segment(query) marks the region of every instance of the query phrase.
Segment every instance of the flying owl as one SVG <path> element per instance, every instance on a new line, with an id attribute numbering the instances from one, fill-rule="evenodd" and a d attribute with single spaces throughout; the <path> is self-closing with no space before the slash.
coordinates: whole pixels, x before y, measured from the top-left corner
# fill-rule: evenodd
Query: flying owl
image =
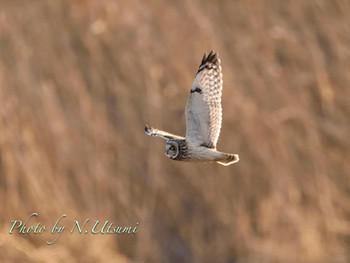
<path id="1" fill-rule="evenodd" d="M 156 136 L 167 140 L 165 153 L 171 160 L 186 161 L 216 162 L 226 166 L 238 162 L 239 158 L 238 154 L 232 154 L 220 152 L 216 150 L 216 146 L 220 132 L 222 119 L 222 111 L 221 100 L 223 85 L 220 61 L 216 52 L 212 51 L 208 55 L 205 53 L 195 77 L 192 86 L 185 110 L 186 120 L 186 134 L 185 138 L 160 130 L 145 125 L 145 133 L 150 136 Z"/>

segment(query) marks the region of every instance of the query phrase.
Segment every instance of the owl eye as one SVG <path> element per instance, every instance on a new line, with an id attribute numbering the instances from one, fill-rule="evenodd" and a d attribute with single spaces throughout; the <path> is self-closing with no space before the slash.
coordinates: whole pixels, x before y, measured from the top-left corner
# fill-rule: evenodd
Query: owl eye
<path id="1" fill-rule="evenodd" d="M 176 147 L 172 146 L 170 148 L 171 151 L 175 150 L 175 148 Z"/>

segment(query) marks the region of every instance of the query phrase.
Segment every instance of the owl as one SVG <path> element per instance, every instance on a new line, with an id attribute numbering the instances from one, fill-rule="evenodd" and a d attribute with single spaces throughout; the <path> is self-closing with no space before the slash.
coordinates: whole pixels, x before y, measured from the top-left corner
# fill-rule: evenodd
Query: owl
<path id="1" fill-rule="evenodd" d="M 160 130 L 145 125 L 145 133 L 150 136 L 156 136 L 167 140 L 165 150 L 166 156 L 173 160 L 185 161 L 215 162 L 226 166 L 238 162 L 239 158 L 238 154 L 230 154 L 217 151 L 216 146 L 220 132 L 222 120 L 222 111 L 221 100 L 223 85 L 220 61 L 216 52 L 212 51 L 208 55 L 205 53 L 195 77 L 192 86 L 185 110 L 186 122 L 186 134 L 185 138 Z"/>

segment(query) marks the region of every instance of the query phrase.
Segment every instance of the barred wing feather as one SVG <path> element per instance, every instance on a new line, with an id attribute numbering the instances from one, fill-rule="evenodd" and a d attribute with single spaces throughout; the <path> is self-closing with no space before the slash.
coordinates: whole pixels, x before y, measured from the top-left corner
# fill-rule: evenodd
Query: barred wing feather
<path id="1" fill-rule="evenodd" d="M 194 80 L 187 103 L 185 112 L 186 118 L 186 140 L 187 140 L 197 146 L 204 146 L 210 148 L 216 148 L 216 144 L 220 133 L 222 118 L 221 96 L 222 96 L 223 83 L 220 62 L 217 53 L 211 51 L 208 56 L 205 53 L 202 60 Z"/>

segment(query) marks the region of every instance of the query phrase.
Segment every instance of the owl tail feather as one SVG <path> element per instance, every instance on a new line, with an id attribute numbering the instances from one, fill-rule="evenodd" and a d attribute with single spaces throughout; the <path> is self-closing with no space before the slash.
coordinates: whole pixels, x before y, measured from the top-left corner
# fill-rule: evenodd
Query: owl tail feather
<path id="1" fill-rule="evenodd" d="M 239 161 L 239 155 L 235 154 L 225 154 L 225 157 L 221 160 L 220 160 L 216 162 L 222 165 L 226 166 L 230 165 Z"/>

